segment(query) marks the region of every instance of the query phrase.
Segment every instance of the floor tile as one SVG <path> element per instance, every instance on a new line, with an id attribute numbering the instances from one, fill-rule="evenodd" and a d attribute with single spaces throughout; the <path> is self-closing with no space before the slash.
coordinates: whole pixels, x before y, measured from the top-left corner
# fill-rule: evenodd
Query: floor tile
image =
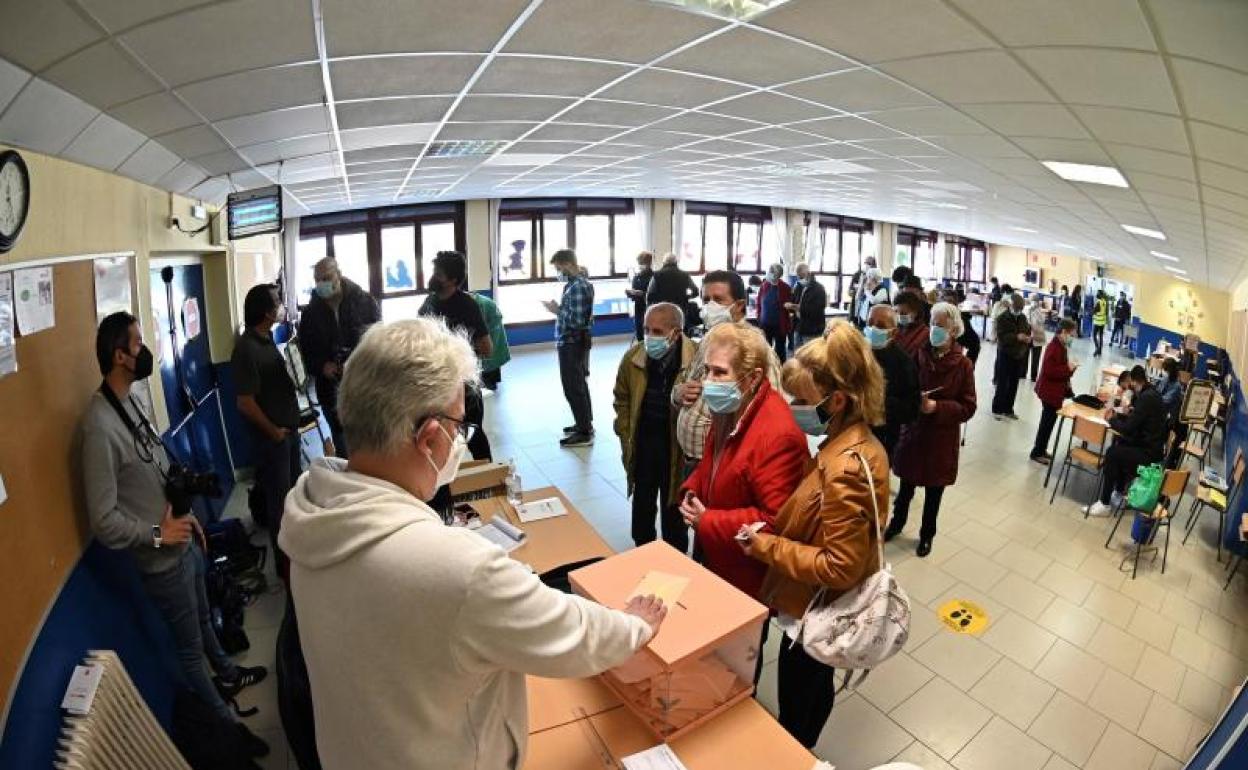
<path id="1" fill-rule="evenodd" d="M 991 557 L 1009 542 L 1009 538 L 975 519 L 966 523 L 952 534 L 970 549 L 977 552 L 986 557 Z"/>
<path id="2" fill-rule="evenodd" d="M 1087 651 L 1125 674 L 1131 675 L 1136 670 L 1145 647 L 1145 643 L 1108 623 L 1102 623 L 1093 638 L 1086 647 Z"/>
<path id="3" fill-rule="evenodd" d="M 1213 645 L 1198 634 L 1195 630 L 1184 627 L 1178 627 L 1170 648 L 1171 655 L 1189 667 L 1201 671 L 1208 671 L 1213 651 Z"/>
<path id="4" fill-rule="evenodd" d="M 969 690 L 1001 657 L 982 641 L 972 636 L 946 631 L 937 635 L 914 652 L 915 660 L 963 690 Z"/>
<path id="5" fill-rule="evenodd" d="M 1150 645 L 1159 649 L 1170 649 L 1177 626 L 1175 622 L 1163 614 L 1141 607 L 1134 615 L 1130 623 L 1127 627 L 1128 632 Z"/>
<path id="6" fill-rule="evenodd" d="M 821 758 L 844 770 L 867 770 L 887 762 L 912 741 L 912 737 L 864 699 L 855 695 L 844 699 L 836 704 L 813 752 Z M 863 740 L 864 736 L 870 736 L 870 740 Z"/>
<path id="7" fill-rule="evenodd" d="M 1058 640 L 1035 669 L 1034 673 L 1043 680 L 1057 687 L 1080 701 L 1086 700 L 1095 688 L 1106 668 L 1103 662 L 1063 640 Z"/>
<path id="8" fill-rule="evenodd" d="M 1058 596 L 1042 614 L 1038 622 L 1043 627 L 1075 645 L 1082 646 L 1090 642 L 1101 622 L 1096 615 Z"/>
<path id="9" fill-rule="evenodd" d="M 887 713 L 912 695 L 933 677 L 933 673 L 917 662 L 905 652 L 901 652 L 873 669 L 867 680 L 856 688 L 857 694 L 865 698 L 878 709 Z"/>
<path id="10" fill-rule="evenodd" d="M 1218 720 L 1230 701 L 1230 692 L 1220 684 L 1201 673 L 1191 669 L 1186 669 L 1177 698 L 1178 704 L 1199 718 L 1211 721 Z"/>
<path id="11" fill-rule="evenodd" d="M 1021 729 L 1026 730 L 1047 704 L 1056 691 L 1055 687 L 1007 658 L 998 662 L 970 691 L 971 696 Z"/>
<path id="12" fill-rule="evenodd" d="M 909 637 L 905 646 L 905 651 L 911 652 L 919 647 L 938 633 L 949 632 L 938 619 L 934 611 L 922 604 L 912 604 Z"/>
<path id="13" fill-rule="evenodd" d="M 1174 757 L 1185 757 L 1190 734 L 1195 722 L 1191 714 L 1180 706 L 1156 693 L 1154 693 L 1137 734 L 1159 749 Z"/>
<path id="14" fill-rule="evenodd" d="M 1036 584 L 1034 580 L 1016 572 L 1011 572 L 993 587 L 989 594 L 1003 605 L 1036 622 L 1054 599 L 1055 594 Z"/>
<path id="15" fill-rule="evenodd" d="M 1058 754 L 1054 753 L 1050 758 L 1049 762 L 1044 766 L 1043 770 L 1080 770 L 1068 762 Z"/>
<path id="16" fill-rule="evenodd" d="M 1202 615 L 1197 628 L 1197 632 L 1208 641 L 1225 650 L 1229 651 L 1233 649 L 1234 633 L 1234 626 L 1219 615 L 1206 609 L 1202 611 Z"/>
<path id="17" fill-rule="evenodd" d="M 925 770 L 956 770 L 951 765 L 920 741 L 915 741 L 891 760 L 894 762 L 906 762 L 917 766 Z"/>
<path id="18" fill-rule="evenodd" d="M 956 584 L 957 580 L 948 573 L 925 559 L 911 559 L 895 567 L 894 574 L 898 582 L 912 600 L 925 604 L 930 602 Z"/>
<path id="19" fill-rule="evenodd" d="M 1134 674 L 1135 679 L 1155 691 L 1172 700 L 1178 697 L 1184 674 L 1188 669 L 1177 659 L 1148 645 L 1145 650 Z"/>
<path id="20" fill-rule="evenodd" d="M 1150 766 L 1157 753 L 1154 747 L 1116 724 L 1111 723 L 1088 761 L 1084 766 L 1084 770 L 1141 770 Z"/>
<path id="21" fill-rule="evenodd" d="M 1026 669 L 1033 669 L 1053 645 L 1057 637 L 1018 614 L 1010 612 L 997 619 L 983 635 L 982 640 L 994 649 L 1010 658 Z"/>
<path id="22" fill-rule="evenodd" d="M 1138 728 L 1151 699 L 1153 691 L 1129 677 L 1113 669 L 1108 669 L 1086 703 L 1095 710 L 1134 733 Z"/>
<path id="23" fill-rule="evenodd" d="M 1059 692 L 1054 697 L 1028 730 L 1028 734 L 1076 766 L 1081 766 L 1088 760 L 1104 733 L 1109 723 L 1107 719 L 1084 705 Z"/>
<path id="24" fill-rule="evenodd" d="M 1117 591 L 1098 583 L 1084 602 L 1082 606 L 1101 618 L 1121 628 L 1127 628 L 1139 604 Z"/>
<path id="25" fill-rule="evenodd" d="M 1134 600 L 1142 606 L 1160 611 L 1167 593 L 1167 589 L 1146 577 L 1125 581 L 1119 590 L 1122 594 Z"/>
<path id="26" fill-rule="evenodd" d="M 942 565 L 943 569 L 958 580 L 984 592 L 988 591 L 1007 574 L 1008 569 L 990 560 L 987 556 L 967 547 Z"/>
<path id="27" fill-rule="evenodd" d="M 943 679 L 936 677 L 889 714 L 896 723 L 946 760 L 951 760 L 991 718 L 991 712 Z"/>
<path id="28" fill-rule="evenodd" d="M 1012 542 L 1013 548 L 1009 544 L 993 555 L 995 560 L 1013 568 L 1013 561 L 1003 561 L 1010 553 L 1017 553 L 1019 548 L 1029 550 L 1033 557 L 1044 560 L 1044 568 L 1051 559 L 1036 551 L 1035 547 L 1048 533 L 1046 529 L 1036 523 L 1035 517 L 1027 515 L 1013 515 L 996 525 L 994 529 L 1010 538 Z"/>
<path id="29" fill-rule="evenodd" d="M 1215 647 L 1210 650 L 1210 660 L 1205 672 L 1208 676 L 1226 687 L 1234 687 L 1242 684 L 1248 671 L 1248 665 L 1243 660 Z"/>
<path id="30" fill-rule="evenodd" d="M 1086 535 L 1088 544 L 1092 551 L 1088 558 L 1075 570 L 1081 575 L 1090 578 L 1111 589 L 1118 590 L 1129 577 L 1129 573 L 1124 573 L 1119 567 L 1121 556 L 1115 552 L 1104 550 L 1102 533 L 1099 528 L 1086 530 L 1080 535 Z"/>
<path id="31" fill-rule="evenodd" d="M 960 770 L 998 770 L 1007 766 L 1013 770 L 1041 770 L 1051 755 L 1051 751 L 1000 717 L 994 717 L 953 760 L 954 766 Z"/>
<path id="32" fill-rule="evenodd" d="M 1093 581 L 1062 564 L 1053 564 L 1040 576 L 1039 584 L 1078 606 L 1083 603 L 1093 588 Z"/>
<path id="33" fill-rule="evenodd" d="M 1184 764 L 1162 752 L 1158 751 L 1149 769 L 1150 770 L 1181 770 Z"/>
<path id="34" fill-rule="evenodd" d="M 1172 591 L 1166 593 L 1161 610 L 1163 614 L 1179 626 L 1185 626 L 1191 628 L 1196 628 L 1199 622 L 1203 608 L 1193 602 L 1181 593 Z"/>
<path id="35" fill-rule="evenodd" d="M 254 732 L 270 746 L 270 753 L 265 757 L 255 760 L 258 765 L 265 770 L 287 770 L 289 762 L 289 747 L 284 733 L 280 728 L 265 730 L 256 730 L 252 728 Z"/>

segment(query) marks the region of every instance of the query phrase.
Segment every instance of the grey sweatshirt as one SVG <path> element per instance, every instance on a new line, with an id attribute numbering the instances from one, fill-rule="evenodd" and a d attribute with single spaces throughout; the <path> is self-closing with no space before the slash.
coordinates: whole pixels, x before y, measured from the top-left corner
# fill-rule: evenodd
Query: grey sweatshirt
<path id="1" fill-rule="evenodd" d="M 153 547 L 152 527 L 161 523 L 166 505 L 162 470 L 170 466 L 162 445 L 153 441 L 150 447 L 151 463 L 144 460 L 131 433 L 104 396 L 97 391 L 93 395 L 82 422 L 82 464 L 89 522 L 97 539 L 109 549 L 129 549 L 134 556 L 139 570 L 147 575 L 162 572 L 176 565 L 187 545 Z M 121 402 L 135 425 L 143 425 L 132 404 L 126 399 Z"/>

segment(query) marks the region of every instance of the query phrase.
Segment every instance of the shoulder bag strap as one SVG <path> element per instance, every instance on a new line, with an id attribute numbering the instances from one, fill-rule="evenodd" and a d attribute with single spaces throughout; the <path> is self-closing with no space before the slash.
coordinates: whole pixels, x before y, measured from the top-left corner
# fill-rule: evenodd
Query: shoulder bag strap
<path id="1" fill-rule="evenodd" d="M 878 555 L 879 559 L 877 569 L 885 569 L 883 535 L 880 521 L 878 503 L 873 476 L 869 464 L 863 455 L 856 450 L 851 452 L 858 459 L 864 470 L 867 477 L 872 505 L 873 520 L 877 535 Z"/>

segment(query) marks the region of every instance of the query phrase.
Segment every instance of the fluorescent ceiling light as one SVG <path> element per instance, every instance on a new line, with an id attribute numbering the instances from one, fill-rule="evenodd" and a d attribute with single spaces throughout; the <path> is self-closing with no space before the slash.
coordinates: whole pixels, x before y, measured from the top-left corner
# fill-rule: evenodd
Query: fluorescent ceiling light
<path id="1" fill-rule="evenodd" d="M 1166 270 L 1179 275 L 1186 275 L 1187 271 L 1180 268 L 1175 267 L 1167 265 L 1163 267 Z"/>
<path id="2" fill-rule="evenodd" d="M 1071 244 L 1060 242 L 1058 242 L 1054 245 L 1060 248 L 1064 248 L 1074 250 L 1078 250 L 1077 246 Z"/>
<path id="3" fill-rule="evenodd" d="M 1150 254 L 1161 260 L 1175 262 L 1180 262 L 1179 258 L 1174 256 L 1156 251 L 1150 251 Z"/>
<path id="4" fill-rule="evenodd" d="M 1113 167 L 1054 161 L 1043 161 L 1042 164 L 1058 176 L 1069 181 L 1090 183 L 1125 188 L 1130 186 L 1119 171 Z"/>
<path id="5" fill-rule="evenodd" d="M 1120 225 L 1126 231 L 1132 234 L 1162 240 L 1166 240 L 1165 234 L 1161 231 L 1125 224 Z"/>
<path id="6" fill-rule="evenodd" d="M 1191 279 L 1183 276 L 1175 276 L 1180 280 L 1189 283 L 1191 283 Z"/>
<path id="7" fill-rule="evenodd" d="M 1011 229 L 1020 232 L 1034 234 L 1039 232 L 1034 229 L 1023 227 L 1015 226 L 1011 226 L 1010 230 Z"/>
<path id="8" fill-rule="evenodd" d="M 847 174 L 870 173 L 875 170 L 862 165 L 846 161 L 832 160 L 811 161 L 798 164 L 803 167 L 811 169 L 816 173 L 825 174 Z"/>
<path id="9" fill-rule="evenodd" d="M 489 166 L 540 166 L 556 162 L 565 156 L 558 154 L 529 153 L 506 153 L 489 156 L 482 164 Z"/>
<path id="10" fill-rule="evenodd" d="M 649 0 L 657 4 L 678 6 L 728 19 L 741 20 L 748 19 L 766 10 L 783 4 L 789 0 Z"/>
<path id="11" fill-rule="evenodd" d="M 946 202 L 938 202 L 931 205 L 937 208 L 959 210 L 966 210 L 967 206 L 959 204 Z"/>

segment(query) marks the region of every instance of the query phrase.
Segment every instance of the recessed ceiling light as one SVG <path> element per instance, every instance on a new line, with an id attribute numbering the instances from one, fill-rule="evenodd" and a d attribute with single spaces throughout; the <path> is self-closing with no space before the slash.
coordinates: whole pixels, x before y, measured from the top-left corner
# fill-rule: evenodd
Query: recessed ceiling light
<path id="1" fill-rule="evenodd" d="M 1125 188 L 1129 187 L 1128 183 L 1119 171 L 1113 167 L 1054 161 L 1043 161 L 1042 164 L 1060 177 L 1069 181 L 1083 182 Z"/>
<path id="2" fill-rule="evenodd" d="M 957 210 L 966 210 L 968 207 L 960 204 L 944 202 L 937 202 L 931 205 L 938 208 Z"/>
<path id="3" fill-rule="evenodd" d="M 1156 251 L 1150 251 L 1150 254 L 1161 260 L 1175 262 L 1180 262 L 1179 258 L 1174 256 Z"/>
<path id="4" fill-rule="evenodd" d="M 1166 235 L 1161 231 L 1125 224 L 1120 225 L 1126 231 L 1133 234 L 1165 241 Z"/>
<path id="5" fill-rule="evenodd" d="M 1187 271 L 1180 268 L 1175 267 L 1167 265 L 1163 267 L 1166 270 L 1179 275 L 1186 275 Z"/>
<path id="6" fill-rule="evenodd" d="M 1010 229 L 1020 232 L 1034 234 L 1039 232 L 1034 229 L 1023 227 L 1016 226 L 1012 226 Z"/>

